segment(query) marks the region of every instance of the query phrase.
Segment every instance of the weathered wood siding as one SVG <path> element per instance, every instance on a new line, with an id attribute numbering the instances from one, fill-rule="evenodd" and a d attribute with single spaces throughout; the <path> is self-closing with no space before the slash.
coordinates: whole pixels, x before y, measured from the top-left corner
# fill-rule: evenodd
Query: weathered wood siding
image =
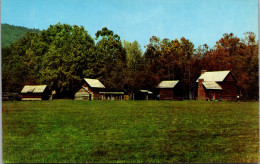
<path id="1" fill-rule="evenodd" d="M 83 88 L 82 88 L 75 94 L 75 98 L 73 99 L 78 100 L 90 100 L 91 98 L 91 94 L 90 94 Z"/>
<path id="2" fill-rule="evenodd" d="M 21 93 L 21 100 L 47 100 L 48 98 L 48 97 L 47 93 L 43 92 L 45 93 Z"/>
<path id="3" fill-rule="evenodd" d="M 219 83 L 219 84 L 222 88 L 221 96 L 223 100 L 235 100 L 237 97 L 238 87 L 237 89 L 236 81 L 232 75 L 230 73 L 222 83 Z"/>
<path id="4" fill-rule="evenodd" d="M 87 89 L 91 94 L 91 100 L 102 100 L 102 94 L 98 93 L 103 89 L 97 88 L 92 88 L 86 83 L 84 83 L 83 85 L 86 89 L 87 87 Z"/>
<path id="5" fill-rule="evenodd" d="M 160 88 L 159 91 L 160 96 L 160 100 L 183 100 L 183 97 L 181 89 L 181 85 L 179 83 L 173 88 Z"/>
<path id="6" fill-rule="evenodd" d="M 174 95 L 173 88 L 160 88 L 159 91 L 160 96 L 160 100 L 174 100 Z"/>

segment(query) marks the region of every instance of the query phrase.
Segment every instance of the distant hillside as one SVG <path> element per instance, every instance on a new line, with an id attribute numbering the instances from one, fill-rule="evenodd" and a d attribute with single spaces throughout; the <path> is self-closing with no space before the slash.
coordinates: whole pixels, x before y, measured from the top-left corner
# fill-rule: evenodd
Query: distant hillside
<path id="1" fill-rule="evenodd" d="M 25 33 L 31 32 L 40 33 L 40 30 L 36 29 L 29 29 L 25 27 L 16 26 L 7 24 L 1 24 L 1 36 L 2 48 L 10 45 L 16 41 L 20 39 L 24 36 L 27 34 Z"/>

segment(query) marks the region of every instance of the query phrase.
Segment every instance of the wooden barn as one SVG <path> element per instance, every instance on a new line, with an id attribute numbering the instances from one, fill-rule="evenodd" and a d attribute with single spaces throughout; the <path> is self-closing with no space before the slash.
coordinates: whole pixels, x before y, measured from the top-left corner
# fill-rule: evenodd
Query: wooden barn
<path id="1" fill-rule="evenodd" d="M 225 71 L 210 71 L 202 70 L 201 72 L 201 76 L 197 79 L 198 85 L 198 100 L 236 100 L 237 98 L 238 87 L 237 87 L 235 78 L 229 70 Z"/>
<path id="2" fill-rule="evenodd" d="M 183 99 L 182 96 L 181 90 L 179 82 L 179 80 L 165 80 L 167 81 L 162 81 L 157 87 L 159 90 L 160 100 L 181 100 Z"/>
<path id="3" fill-rule="evenodd" d="M 21 100 L 48 100 L 48 94 L 47 85 L 25 85 L 22 90 L 21 93 Z"/>
<path id="4" fill-rule="evenodd" d="M 102 94 L 99 92 L 102 92 L 105 88 L 105 87 L 98 79 L 94 79 L 84 78 L 84 82 L 82 87 L 75 95 L 75 100 L 102 100 Z"/>

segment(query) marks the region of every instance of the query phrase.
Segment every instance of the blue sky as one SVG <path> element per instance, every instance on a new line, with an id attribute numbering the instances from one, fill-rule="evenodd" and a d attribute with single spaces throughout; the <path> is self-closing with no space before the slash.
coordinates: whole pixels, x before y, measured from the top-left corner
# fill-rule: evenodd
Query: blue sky
<path id="1" fill-rule="evenodd" d="M 122 40 L 132 41 L 137 40 L 139 44 L 143 47 L 149 43 L 149 38 L 156 35 L 162 39 L 167 38 L 172 40 L 184 37 L 190 40 L 194 44 L 196 49 L 200 45 L 207 44 L 212 48 L 224 33 L 233 33 L 240 38 L 244 37 L 243 33 L 250 31 L 254 32 L 258 36 L 258 0 L 1 0 L 1 22 L 31 28 L 36 28 L 41 30 L 46 29 L 51 25 L 57 24 L 59 22 L 74 25 L 84 26 L 91 36 L 94 38 L 97 31 L 105 27 L 113 31 L 120 36 Z"/>

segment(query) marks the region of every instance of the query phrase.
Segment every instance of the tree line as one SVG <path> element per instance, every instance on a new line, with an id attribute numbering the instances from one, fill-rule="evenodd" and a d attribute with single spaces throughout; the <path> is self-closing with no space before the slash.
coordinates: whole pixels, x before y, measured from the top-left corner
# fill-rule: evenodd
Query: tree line
<path id="1" fill-rule="evenodd" d="M 179 40 L 161 39 L 155 36 L 151 36 L 149 44 L 145 46 L 146 49 L 144 53 L 137 41 L 131 42 L 121 40 L 120 36 L 105 27 L 95 33 L 95 38 L 92 38 L 82 26 L 63 24 L 58 23 L 39 33 L 27 33 L 26 36 L 9 46 L 2 49 L 2 85 L 3 91 L 15 92 L 19 92 L 25 84 L 47 84 L 50 90 L 55 90 L 61 96 L 72 97 L 81 86 L 83 78 L 97 78 L 109 89 L 125 90 L 129 95 L 142 89 L 154 90 L 161 80 L 180 80 L 183 95 L 185 99 L 195 99 L 197 90 L 196 79 L 200 76 L 200 72 L 203 68 L 209 71 L 230 70 L 236 78 L 240 93 L 244 99 L 258 99 L 258 42 L 254 33 L 250 32 L 245 33 L 245 38 L 239 38 L 232 34 L 224 34 L 222 38 L 218 40 L 213 48 L 209 48 L 206 44 L 195 49 L 193 43 L 188 39 L 183 37 Z"/>

